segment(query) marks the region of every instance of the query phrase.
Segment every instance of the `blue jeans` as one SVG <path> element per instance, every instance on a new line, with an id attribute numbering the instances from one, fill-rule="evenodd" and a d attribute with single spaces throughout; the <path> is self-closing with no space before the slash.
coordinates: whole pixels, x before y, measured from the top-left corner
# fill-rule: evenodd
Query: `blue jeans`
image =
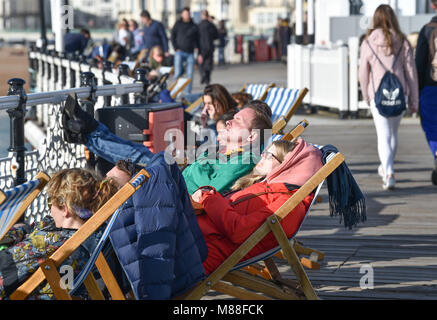
<path id="1" fill-rule="evenodd" d="M 148 164 L 155 155 L 144 145 L 125 140 L 112 133 L 105 125 L 99 123 L 97 129 L 89 134 L 87 143 L 85 145 L 91 152 L 114 164 L 119 160 L 126 160 L 130 159 L 133 163 L 144 164 Z"/>
<path id="2" fill-rule="evenodd" d="M 194 66 L 195 62 L 193 53 L 189 53 L 181 51 L 176 51 L 174 58 L 174 66 L 175 70 L 174 75 L 174 80 L 183 75 L 184 67 L 184 63 L 186 63 L 186 77 L 191 79 L 191 81 L 187 86 L 185 89 L 185 94 L 191 94 L 192 86 L 192 84 L 194 80 L 193 76 L 194 74 Z"/>

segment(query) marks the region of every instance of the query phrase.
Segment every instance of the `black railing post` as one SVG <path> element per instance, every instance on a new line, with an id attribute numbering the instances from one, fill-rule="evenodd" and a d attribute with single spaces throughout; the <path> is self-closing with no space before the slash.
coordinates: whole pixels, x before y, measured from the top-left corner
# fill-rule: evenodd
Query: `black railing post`
<path id="1" fill-rule="evenodd" d="M 147 78 L 148 70 L 143 68 L 139 68 L 135 70 L 135 83 L 139 82 L 143 83 L 143 90 L 142 92 L 135 95 L 135 103 L 138 104 L 148 104 L 148 95 L 147 90 L 149 85 L 149 81 Z"/>
<path id="2" fill-rule="evenodd" d="M 119 77 L 118 75 L 119 84 L 121 84 L 121 76 L 129 76 L 129 66 L 126 64 L 120 64 L 118 68 L 119 68 Z M 129 96 L 128 94 L 124 94 L 121 98 L 122 105 L 126 105 L 129 104 Z"/>
<path id="3" fill-rule="evenodd" d="M 10 118 L 10 146 L 8 151 L 14 153 L 14 158 L 12 164 L 12 175 L 14 179 L 14 186 L 20 185 L 26 182 L 25 173 L 25 155 L 26 147 L 25 149 L 24 121 L 26 110 L 27 95 L 24 89 L 25 80 L 17 78 L 13 78 L 8 81 L 9 87 L 7 95 L 9 96 L 16 95 L 20 96 L 18 106 L 7 110 Z"/>
<path id="4" fill-rule="evenodd" d="M 111 82 L 106 80 L 105 77 L 105 72 L 109 72 L 112 73 L 112 69 L 113 65 L 111 61 L 105 60 L 103 64 L 103 73 L 102 71 L 103 79 L 103 85 L 112 84 Z M 111 102 L 112 98 L 111 96 L 107 96 L 105 97 L 104 98 L 104 106 L 108 106 L 107 107 L 111 106 Z"/>
<path id="5" fill-rule="evenodd" d="M 85 108 L 84 109 L 90 114 L 94 117 L 94 106 L 97 100 L 96 93 L 96 80 L 95 75 L 91 72 L 82 72 L 80 75 L 80 87 L 89 87 L 91 88 L 90 95 L 86 98 L 82 100 L 82 104 Z"/>
<path id="6" fill-rule="evenodd" d="M 95 75 L 91 72 L 82 72 L 80 75 L 80 87 L 90 87 L 90 94 L 87 98 L 81 99 L 82 107 L 87 113 L 94 117 L 94 107 L 97 100 L 96 93 L 97 86 L 96 85 L 96 80 Z M 85 150 L 85 155 L 88 167 L 94 169 L 96 168 L 96 156 L 88 150 Z"/>

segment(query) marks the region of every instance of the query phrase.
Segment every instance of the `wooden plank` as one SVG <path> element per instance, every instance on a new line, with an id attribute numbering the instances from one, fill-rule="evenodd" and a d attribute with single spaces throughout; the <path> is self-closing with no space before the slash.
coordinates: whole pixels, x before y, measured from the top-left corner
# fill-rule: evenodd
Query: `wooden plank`
<path id="1" fill-rule="evenodd" d="M 263 293 L 274 298 L 286 300 L 298 300 L 303 298 L 290 291 L 286 292 L 276 285 L 270 281 L 254 276 L 242 271 L 234 271 L 228 274 L 222 279 L 224 280 L 243 287 L 259 292 Z"/>
<path id="2" fill-rule="evenodd" d="M 102 253 L 100 253 L 97 259 L 95 264 L 113 300 L 126 300 L 124 295 L 107 262 Z"/>
<path id="3" fill-rule="evenodd" d="M 297 255 L 294 250 L 291 246 L 289 241 L 285 233 L 280 224 L 278 217 L 275 214 L 268 218 L 267 217 L 268 224 L 276 238 L 278 242 L 281 247 L 282 251 L 293 271 L 304 292 L 306 297 L 311 300 L 318 299 L 317 295 L 314 290 L 303 268 Z"/>
<path id="4" fill-rule="evenodd" d="M 40 264 L 40 270 L 42 270 L 43 275 L 49 284 L 57 300 L 73 300 L 66 289 L 61 288 L 61 278 L 54 263 L 52 259 L 49 258 Z"/>
<path id="5" fill-rule="evenodd" d="M 272 299 L 250 291 L 236 287 L 232 285 L 227 284 L 222 281 L 219 281 L 214 285 L 212 289 L 222 293 L 227 294 L 242 300 L 272 300 Z"/>
<path id="6" fill-rule="evenodd" d="M 207 292 L 233 268 L 253 247 L 271 231 L 267 223 L 264 223 L 235 251 L 211 274 L 188 295 L 186 299 L 193 300 L 197 300 L 201 298 Z"/>
<path id="7" fill-rule="evenodd" d="M 95 278 L 92 273 L 93 272 L 90 272 L 84 281 L 84 285 L 86 288 L 92 300 L 105 300 L 105 298 L 102 292 L 99 287 Z"/>

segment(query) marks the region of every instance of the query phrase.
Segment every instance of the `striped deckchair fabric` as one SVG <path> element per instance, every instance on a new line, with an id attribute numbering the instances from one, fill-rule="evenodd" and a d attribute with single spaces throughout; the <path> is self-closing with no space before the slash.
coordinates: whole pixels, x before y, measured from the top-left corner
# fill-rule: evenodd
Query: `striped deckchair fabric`
<path id="1" fill-rule="evenodd" d="M 269 89 L 275 86 L 274 82 L 271 84 L 247 84 L 240 90 L 247 93 L 248 93 L 252 95 L 253 100 L 259 100 L 264 101 L 268 93 Z"/>
<path id="2" fill-rule="evenodd" d="M 18 221 L 34 199 L 35 199 L 49 181 L 50 177 L 44 172 L 39 172 L 33 181 L 32 180 L 8 190 L 4 191 L 0 191 L 0 241 L 14 224 Z"/>
<path id="3" fill-rule="evenodd" d="M 178 78 L 169 88 L 170 94 L 173 99 L 176 99 L 179 94 L 180 93 L 184 90 L 187 85 L 191 82 L 191 79 L 189 78 Z"/>
<path id="4" fill-rule="evenodd" d="M 304 98 L 308 91 L 309 90 L 305 88 L 301 89 L 297 89 L 281 88 L 274 87 L 274 88 L 269 89 L 265 102 L 269 105 L 272 110 L 273 135 L 279 133 L 287 124 L 302 102 Z"/>
<path id="5" fill-rule="evenodd" d="M 142 169 L 130 182 L 125 185 L 110 199 L 90 218 L 59 248 L 48 258 L 40 264 L 40 266 L 10 297 L 11 300 L 23 300 L 37 287 L 46 279 L 49 284 L 57 300 L 72 300 L 71 294 L 83 283 L 88 292 L 93 300 L 105 298 L 91 271 L 95 265 L 96 266 L 109 292 L 114 300 L 126 300 L 108 264 L 101 251 L 105 242 L 114 223 L 125 202 L 148 180 L 150 176 L 146 170 Z M 57 269 L 69 255 L 70 255 L 92 234 L 98 230 L 107 220 L 108 222 L 103 235 L 85 267 L 75 279 L 73 283 L 72 292 L 60 286 L 60 276 Z"/>

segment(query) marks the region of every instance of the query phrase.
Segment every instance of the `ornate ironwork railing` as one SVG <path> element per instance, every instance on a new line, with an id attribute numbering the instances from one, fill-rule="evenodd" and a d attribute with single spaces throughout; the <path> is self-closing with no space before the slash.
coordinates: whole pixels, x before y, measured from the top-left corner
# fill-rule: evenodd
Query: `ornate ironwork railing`
<path id="1" fill-rule="evenodd" d="M 72 61 L 63 57 L 56 57 L 38 52 L 30 52 L 31 93 L 27 94 L 24 89 L 24 79 L 10 79 L 8 95 L 0 98 L 0 110 L 6 110 L 9 116 L 11 125 L 9 153 L 7 157 L 0 159 L 0 189 L 7 189 L 31 179 L 40 171 L 44 171 L 50 174 L 64 168 L 83 167 L 87 165 L 84 149 L 82 145 L 69 144 L 64 141 L 61 123 L 61 109 L 68 95 L 73 92 L 87 107 L 87 111 L 110 105 L 117 105 L 134 102 L 141 103 L 147 100 L 147 89 L 146 70 L 142 69 L 136 70 L 135 79 L 126 75 L 125 66 L 120 67 L 121 72 L 117 74 L 114 70 L 106 68 L 106 71 L 92 67 L 82 62 Z M 29 223 L 39 220 L 49 212 L 46 203 L 46 196 L 44 191 L 25 213 L 25 221 Z M 32 142 L 33 150 L 26 150 L 24 146 L 25 138 Z M 25 118 L 32 119 L 25 122 Z"/>

